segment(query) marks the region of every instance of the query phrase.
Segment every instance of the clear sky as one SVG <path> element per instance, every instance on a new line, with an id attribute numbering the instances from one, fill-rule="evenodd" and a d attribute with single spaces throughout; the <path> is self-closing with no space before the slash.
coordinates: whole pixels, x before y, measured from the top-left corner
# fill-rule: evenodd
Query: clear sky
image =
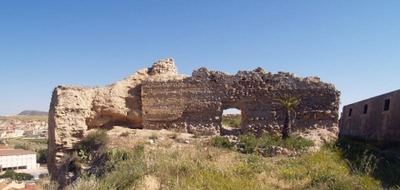
<path id="1" fill-rule="evenodd" d="M 318 75 L 324 81 L 334 83 L 342 93 L 341 102 L 346 104 L 400 88 L 400 1 L 396 0 L 337 0 L 333 1 L 293 0 L 262 0 L 258 1 L 212 0 L 208 1 L 182 0 L 177 1 L 155 0 L 134 1 L 130 0 L 107 1 L 97 0 L 70 0 L 66 1 L 42 0 L 28 1 L 5 0 L 0 2 L 0 115 L 17 113 L 25 109 L 48 110 L 52 89 L 59 84 L 96 86 L 108 84 L 119 80 L 141 68 L 148 67 L 157 59 L 168 57 L 174 58 L 181 73 L 188 74 L 202 66 L 234 74 L 238 70 L 251 70 L 259 66 L 270 72 L 285 71 L 293 72 L 300 76 Z"/>

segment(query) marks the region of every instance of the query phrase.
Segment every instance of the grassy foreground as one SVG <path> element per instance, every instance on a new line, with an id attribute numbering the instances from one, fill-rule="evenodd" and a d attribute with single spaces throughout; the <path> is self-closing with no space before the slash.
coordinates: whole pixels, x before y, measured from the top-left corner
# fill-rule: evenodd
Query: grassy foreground
<path id="1" fill-rule="evenodd" d="M 104 189 L 185 189 L 228 189 L 233 190 L 252 189 L 381 189 L 382 185 L 380 180 L 367 173 L 359 172 L 354 172 L 348 160 L 344 158 L 342 151 L 337 145 L 325 145 L 320 151 L 313 153 L 306 153 L 296 157 L 265 157 L 255 153 L 243 154 L 231 149 L 214 147 L 210 143 L 195 143 L 176 146 L 172 143 L 158 144 L 157 146 L 144 142 L 136 145 L 132 148 L 119 148 L 105 149 L 104 155 L 96 167 L 91 169 L 91 174 L 83 173 L 77 181 L 66 188 L 71 190 Z M 98 146 L 100 142 L 96 142 L 92 145 Z M 77 163 L 73 163 L 75 168 Z"/>
<path id="2" fill-rule="evenodd" d="M 341 159 L 340 152 L 326 146 L 319 152 L 291 159 L 285 158 L 266 158 L 256 155 L 239 154 L 225 150 L 198 147 L 193 149 L 169 151 L 163 150 L 146 150 L 144 146 L 137 146 L 134 150 L 124 151 L 127 156 L 125 160 L 117 157 L 109 161 L 116 164 L 111 171 L 101 178 L 92 177 L 83 177 L 75 184 L 68 188 L 81 190 L 92 189 L 146 189 L 147 185 L 163 189 L 252 189 L 365 189 L 380 189 L 379 181 L 365 175 L 352 174 L 345 161 Z M 149 182 L 148 178 L 156 180 Z"/>

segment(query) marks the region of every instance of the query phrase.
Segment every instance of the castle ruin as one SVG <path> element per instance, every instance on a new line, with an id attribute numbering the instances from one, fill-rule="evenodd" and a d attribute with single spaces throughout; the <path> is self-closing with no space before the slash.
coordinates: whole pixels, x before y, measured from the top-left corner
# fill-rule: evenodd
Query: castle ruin
<path id="1" fill-rule="evenodd" d="M 250 133 L 259 136 L 265 133 L 280 133 L 284 119 L 283 109 L 276 103 L 276 99 L 282 96 L 291 96 L 299 99 L 300 103 L 296 108 L 296 118 L 294 130 L 300 130 L 324 127 L 333 130 L 337 130 L 338 126 L 339 91 L 335 89 L 334 85 L 322 82 L 316 77 L 299 78 L 289 73 L 280 72 L 275 75 L 260 68 L 250 71 L 239 71 L 235 76 L 216 71 L 210 71 L 204 68 L 193 71 L 192 76 L 186 76 L 178 74 L 174 61 L 166 58 L 155 63 L 149 68 L 141 70 L 123 80 L 109 86 L 96 88 L 59 86 L 55 88 L 52 97 L 49 116 L 49 159 L 48 166 L 51 174 L 55 174 L 58 170 L 58 165 L 65 154 L 73 150 L 75 144 L 83 138 L 87 130 L 98 128 L 109 128 L 113 126 L 122 126 L 140 129 L 167 129 L 205 135 L 220 134 L 222 113 L 224 109 L 233 108 L 240 109 L 242 114 L 241 132 L 246 134 Z"/>

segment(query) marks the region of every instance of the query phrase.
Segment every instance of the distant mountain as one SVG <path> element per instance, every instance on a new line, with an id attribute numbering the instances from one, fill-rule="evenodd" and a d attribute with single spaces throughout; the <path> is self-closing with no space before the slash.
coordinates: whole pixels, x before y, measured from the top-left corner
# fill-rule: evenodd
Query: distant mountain
<path id="1" fill-rule="evenodd" d="M 21 116 L 47 116 L 48 114 L 48 112 L 33 110 L 25 110 L 23 111 L 17 115 Z"/>

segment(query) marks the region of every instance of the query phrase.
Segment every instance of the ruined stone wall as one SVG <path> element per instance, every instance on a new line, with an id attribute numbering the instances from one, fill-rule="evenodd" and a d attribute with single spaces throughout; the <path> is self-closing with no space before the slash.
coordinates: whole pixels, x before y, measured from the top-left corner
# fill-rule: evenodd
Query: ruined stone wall
<path id="1" fill-rule="evenodd" d="M 134 128 L 142 128 L 141 83 L 145 81 L 179 80 L 184 77 L 178 74 L 174 63 L 172 59 L 165 59 L 154 63 L 152 67 L 140 70 L 128 77 L 111 85 L 104 87 L 93 88 L 83 87 L 73 87 L 59 86 L 54 89 L 50 106 L 49 117 L 49 141 L 48 145 L 49 151 L 48 164 L 49 172 L 55 177 L 58 173 L 58 165 L 66 153 L 73 151 L 74 145 L 84 137 L 86 131 L 93 128 L 109 128 L 116 125 Z"/>
<path id="2" fill-rule="evenodd" d="M 164 128 L 177 130 L 183 132 L 207 134 L 219 134 L 220 120 L 222 113 L 220 100 L 223 91 L 214 91 L 217 89 L 214 84 L 210 84 L 198 82 L 189 79 L 185 79 L 181 81 L 146 82 L 142 84 L 142 97 L 143 119 L 143 127 L 147 129 L 157 129 Z"/>
<path id="3" fill-rule="evenodd" d="M 249 132 L 258 135 L 268 132 L 279 133 L 282 126 L 283 116 L 281 107 L 276 100 L 283 96 L 289 96 L 296 97 L 300 100 L 300 104 L 297 108 L 297 119 L 295 129 L 314 128 L 323 126 L 337 130 L 339 94 L 332 85 L 323 83 L 316 78 L 299 78 L 287 73 L 281 73 L 275 74 L 267 73 L 260 69 L 248 72 L 240 72 L 235 75 L 229 75 L 219 72 L 208 71 L 205 67 L 193 72 L 193 76 L 180 81 L 146 82 L 142 84 L 143 127 L 151 129 L 172 128 L 194 133 L 198 132 L 202 133 L 217 134 L 221 125 L 222 113 L 224 109 L 233 108 L 240 109 L 242 114 L 242 128 L 244 133 Z"/>
<path id="4" fill-rule="evenodd" d="M 74 145 L 83 138 L 87 130 L 94 128 L 109 128 L 117 125 L 132 128 L 161 129 L 167 129 L 208 135 L 213 134 L 219 134 L 221 125 L 222 113 L 224 109 L 237 108 L 241 110 L 242 116 L 241 128 L 243 133 L 249 133 L 260 135 L 266 132 L 273 133 L 279 133 L 284 119 L 281 106 L 276 103 L 276 99 L 282 96 L 291 96 L 299 99 L 301 104 L 296 108 L 297 118 L 294 128 L 298 130 L 323 127 L 333 131 L 337 130 L 339 98 L 340 94 L 333 85 L 321 82 L 317 77 L 300 78 L 288 73 L 282 73 L 273 74 L 258 68 L 253 71 L 240 71 L 234 75 L 229 75 L 221 72 L 209 71 L 204 67 L 194 71 L 191 77 L 180 76 L 172 59 L 165 59 L 154 63 L 152 67 L 138 71 L 130 77 L 109 86 L 98 88 L 74 87 L 57 87 L 53 93 L 49 116 L 49 171 L 54 176 L 58 175 L 59 164 L 65 154 L 74 150 Z"/>

